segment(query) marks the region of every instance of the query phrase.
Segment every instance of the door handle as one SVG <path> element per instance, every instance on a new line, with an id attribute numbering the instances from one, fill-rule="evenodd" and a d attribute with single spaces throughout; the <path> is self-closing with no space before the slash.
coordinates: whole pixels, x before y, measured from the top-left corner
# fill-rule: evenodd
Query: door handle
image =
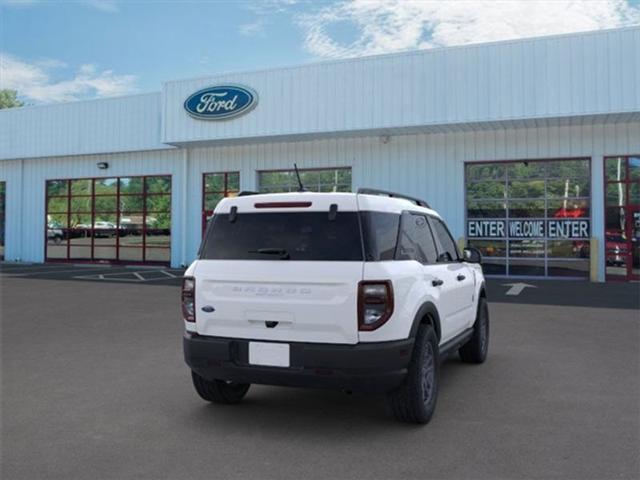
<path id="1" fill-rule="evenodd" d="M 462 281 L 466 279 L 465 275 L 460 274 L 456 277 L 458 281 Z"/>
<path id="2" fill-rule="evenodd" d="M 444 283 L 443 280 L 439 279 L 436 279 L 432 280 L 432 285 L 435 287 L 440 286 Z"/>

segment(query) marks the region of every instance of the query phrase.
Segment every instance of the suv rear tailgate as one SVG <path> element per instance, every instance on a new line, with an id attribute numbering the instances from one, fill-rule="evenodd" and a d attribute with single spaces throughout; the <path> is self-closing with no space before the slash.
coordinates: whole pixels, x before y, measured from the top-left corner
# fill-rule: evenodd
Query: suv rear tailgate
<path id="1" fill-rule="evenodd" d="M 212 223 L 208 229 L 195 270 L 196 284 L 196 329 L 200 335 L 298 342 L 353 344 L 358 342 L 357 291 L 363 268 L 363 250 L 355 194 L 326 194 L 298 193 L 259 195 L 224 199 L 217 205 Z"/>
<path id="2" fill-rule="evenodd" d="M 354 344 L 358 342 L 357 317 L 357 286 L 362 277 L 362 262 L 269 261 L 199 260 L 195 270 L 196 284 L 196 330 L 200 335 L 281 341 L 325 343 Z M 202 307 L 213 307 L 213 312 L 204 312 Z"/>

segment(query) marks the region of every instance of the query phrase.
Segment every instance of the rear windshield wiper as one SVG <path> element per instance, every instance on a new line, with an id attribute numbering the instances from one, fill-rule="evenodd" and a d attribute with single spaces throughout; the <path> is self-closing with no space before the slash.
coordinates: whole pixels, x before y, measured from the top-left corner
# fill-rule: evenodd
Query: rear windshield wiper
<path id="1" fill-rule="evenodd" d="M 249 250 L 248 253 L 268 254 L 271 255 L 280 255 L 281 260 L 287 260 L 291 258 L 287 250 L 282 248 L 261 248 L 254 250 Z"/>

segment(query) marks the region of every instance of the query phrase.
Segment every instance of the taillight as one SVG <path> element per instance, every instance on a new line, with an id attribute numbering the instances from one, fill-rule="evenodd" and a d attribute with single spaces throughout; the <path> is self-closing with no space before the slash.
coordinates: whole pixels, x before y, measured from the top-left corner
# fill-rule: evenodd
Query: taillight
<path id="1" fill-rule="evenodd" d="M 184 277 L 183 279 L 181 299 L 183 319 L 188 322 L 195 322 L 195 277 Z"/>
<path id="2" fill-rule="evenodd" d="M 394 310 L 392 282 L 388 280 L 383 281 L 362 281 L 359 283 L 358 298 L 358 328 L 362 331 L 368 331 L 375 330 L 388 321 Z"/>

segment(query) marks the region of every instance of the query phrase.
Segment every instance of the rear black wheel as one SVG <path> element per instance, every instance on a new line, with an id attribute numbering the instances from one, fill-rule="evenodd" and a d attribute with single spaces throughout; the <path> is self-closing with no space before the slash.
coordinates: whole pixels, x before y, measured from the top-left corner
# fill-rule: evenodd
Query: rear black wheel
<path id="1" fill-rule="evenodd" d="M 488 350 L 489 338 L 489 313 L 486 298 L 480 297 L 478 306 L 477 315 L 472 336 L 466 344 L 459 349 L 459 354 L 462 361 L 468 363 L 473 363 L 477 364 L 482 363 L 486 360 Z"/>
<path id="2" fill-rule="evenodd" d="M 402 422 L 425 424 L 429 422 L 435 410 L 438 392 L 438 375 L 439 365 L 437 337 L 432 325 L 422 325 L 418 331 L 406 379 L 400 387 L 388 393 L 388 402 L 395 417 Z"/>
<path id="3" fill-rule="evenodd" d="M 243 399 L 249 389 L 250 384 L 246 383 L 237 383 L 220 380 L 214 380 L 210 381 L 205 379 L 192 371 L 192 380 L 196 391 L 200 397 L 207 401 L 220 404 L 237 404 Z"/>

